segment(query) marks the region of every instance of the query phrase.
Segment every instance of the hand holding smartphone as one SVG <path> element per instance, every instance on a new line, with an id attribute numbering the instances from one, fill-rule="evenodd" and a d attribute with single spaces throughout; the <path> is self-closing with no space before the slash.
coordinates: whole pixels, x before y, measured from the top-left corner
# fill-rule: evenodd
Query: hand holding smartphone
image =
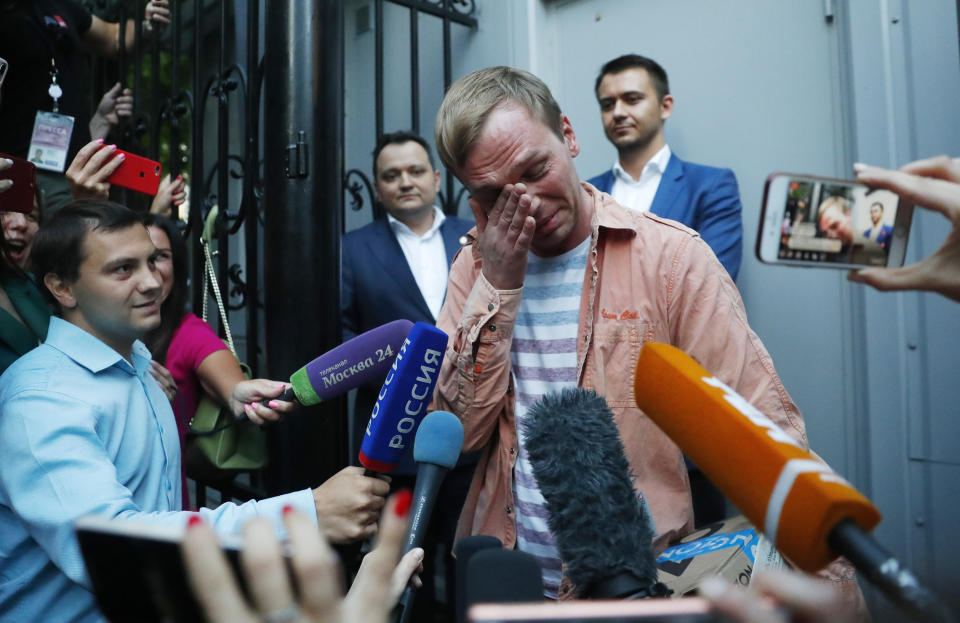
<path id="1" fill-rule="evenodd" d="M 756 255 L 760 261 L 773 264 L 841 268 L 892 267 L 903 265 L 914 206 L 890 191 L 873 189 L 852 181 L 798 174 L 774 173 L 769 176 L 765 185 L 762 214 L 757 238 Z"/>
<path id="2" fill-rule="evenodd" d="M 5 154 L 0 154 L 0 160 L 8 160 L 13 163 L 0 171 L 0 180 L 10 180 L 13 184 L 0 193 L 0 211 L 12 211 L 24 213 L 29 213 L 33 210 L 36 187 L 36 168 L 34 164 L 26 160 Z"/>

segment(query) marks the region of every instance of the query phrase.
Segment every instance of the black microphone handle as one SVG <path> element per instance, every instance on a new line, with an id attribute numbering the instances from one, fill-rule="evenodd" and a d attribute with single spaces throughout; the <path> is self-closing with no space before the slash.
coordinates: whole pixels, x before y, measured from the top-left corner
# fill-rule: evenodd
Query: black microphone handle
<path id="1" fill-rule="evenodd" d="M 292 385 L 285 389 L 283 393 L 278 397 L 278 400 L 297 403 L 299 406 L 299 403 Z"/>
<path id="2" fill-rule="evenodd" d="M 913 619 L 927 623 L 955 623 L 956 619 L 928 588 L 922 586 L 912 572 L 904 566 L 869 534 L 865 533 L 852 520 L 846 519 L 838 523 L 828 534 L 828 546 L 835 552 L 845 557 L 873 584 L 899 607 Z"/>
<path id="3" fill-rule="evenodd" d="M 414 488 L 406 533 L 401 554 L 405 554 L 414 548 L 422 545 L 427 529 L 438 491 L 449 468 L 429 463 L 420 463 L 418 466 L 416 482 Z"/>
<path id="4" fill-rule="evenodd" d="M 414 489 L 407 528 L 401 553 L 403 555 L 422 544 L 428 527 L 431 514 L 441 484 L 449 468 L 429 463 L 419 463 L 416 482 Z M 394 620 L 398 623 L 407 623 L 411 615 L 414 595 L 414 588 L 408 585 L 402 594 L 394 610 Z"/>

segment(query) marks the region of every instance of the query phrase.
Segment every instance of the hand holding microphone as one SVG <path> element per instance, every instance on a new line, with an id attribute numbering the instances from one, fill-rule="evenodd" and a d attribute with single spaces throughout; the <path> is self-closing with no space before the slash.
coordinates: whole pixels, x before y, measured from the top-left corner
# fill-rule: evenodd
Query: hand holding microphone
<path id="1" fill-rule="evenodd" d="M 838 556 L 845 556 L 862 574 L 904 610 L 924 621 L 952 621 L 952 617 L 930 592 L 918 583 L 917 578 L 868 534 L 880 520 L 880 512 L 849 483 L 799 445 L 765 415 L 680 350 L 665 344 L 645 343 L 638 358 L 634 386 L 636 405 L 657 424 L 738 508 L 800 569 L 811 572 L 821 569 Z"/>
<path id="2" fill-rule="evenodd" d="M 244 410 L 237 415 L 237 423 L 248 418 L 258 426 L 268 420 L 276 420 L 279 412 L 292 411 L 296 405 L 311 406 L 343 394 L 364 384 L 381 379 L 390 368 L 399 349 L 413 326 L 412 321 L 401 319 L 380 326 L 363 333 L 318 357 L 295 372 L 290 379 L 290 385 L 278 393 L 273 388 L 238 384 L 240 395 L 235 392 L 233 398 L 239 408 Z"/>
<path id="3" fill-rule="evenodd" d="M 279 399 L 286 401 L 296 401 L 305 406 L 311 406 L 383 377 L 393 364 L 395 356 L 414 325 L 410 320 L 400 319 L 372 329 L 353 338 L 311 361 L 291 375 L 290 386 Z"/>

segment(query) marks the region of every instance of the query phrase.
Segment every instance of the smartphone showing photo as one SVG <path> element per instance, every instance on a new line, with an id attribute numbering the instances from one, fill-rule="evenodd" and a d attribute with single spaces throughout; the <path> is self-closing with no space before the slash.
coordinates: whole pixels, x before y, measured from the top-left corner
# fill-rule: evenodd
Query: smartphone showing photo
<path id="1" fill-rule="evenodd" d="M 768 177 L 764 191 L 763 206 L 756 244 L 756 256 L 763 262 L 773 264 L 840 268 L 895 267 L 903 264 L 913 211 L 913 206 L 887 190 L 872 189 L 852 181 L 796 174 L 774 173 Z"/>

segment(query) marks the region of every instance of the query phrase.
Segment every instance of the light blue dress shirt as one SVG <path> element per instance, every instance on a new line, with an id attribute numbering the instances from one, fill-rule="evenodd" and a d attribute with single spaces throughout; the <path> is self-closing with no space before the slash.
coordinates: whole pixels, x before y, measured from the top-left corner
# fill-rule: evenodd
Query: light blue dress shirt
<path id="1" fill-rule="evenodd" d="M 130 363 L 98 339 L 69 322 L 53 316 L 45 343 L 18 359 L 0 378 L 0 621 L 103 621 L 95 604 L 73 529 L 75 519 L 90 514 L 182 525 L 191 513 L 181 511 L 180 451 L 178 434 L 170 403 L 149 371 L 150 353 L 140 341 L 135 342 Z M 251 516 L 268 516 L 282 532 L 282 507 L 292 505 L 311 517 L 317 517 L 310 489 L 269 499 L 199 511 L 218 532 L 234 532 Z"/>

